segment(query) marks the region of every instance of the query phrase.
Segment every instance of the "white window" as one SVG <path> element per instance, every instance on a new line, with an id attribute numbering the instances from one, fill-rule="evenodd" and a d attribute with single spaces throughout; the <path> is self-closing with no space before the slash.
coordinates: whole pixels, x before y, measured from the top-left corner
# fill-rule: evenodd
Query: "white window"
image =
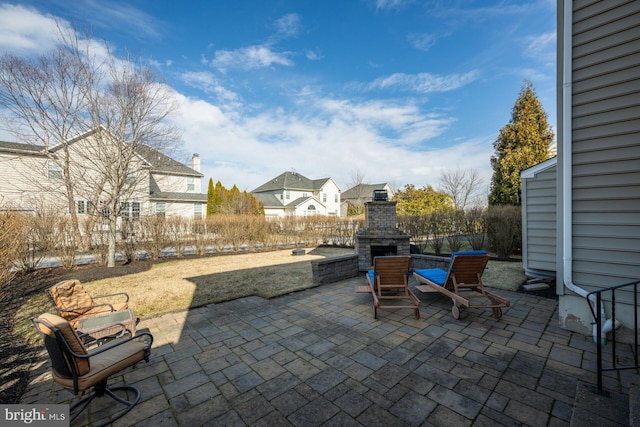
<path id="1" fill-rule="evenodd" d="M 337 203 L 338 203 L 338 194 L 334 194 L 334 202 Z"/>
<path id="2" fill-rule="evenodd" d="M 195 191 L 195 188 L 194 177 L 187 177 L 187 191 Z"/>
<path id="3" fill-rule="evenodd" d="M 327 201 L 327 195 L 328 194 L 324 193 L 322 195 L 323 198 L 323 202 L 326 203 Z"/>
<path id="4" fill-rule="evenodd" d="M 121 204 L 121 215 L 123 219 L 140 219 L 140 202 L 125 202 Z"/>
<path id="5" fill-rule="evenodd" d="M 58 164 L 51 160 L 48 160 L 48 178 L 50 179 L 54 179 L 58 180 L 63 178 L 63 170 Z"/>
<path id="6" fill-rule="evenodd" d="M 194 218 L 202 218 L 203 209 L 203 205 L 198 203 L 197 203 L 195 204 L 194 205 Z"/>
<path id="7" fill-rule="evenodd" d="M 128 170 L 125 182 L 127 185 L 131 185 L 135 184 L 136 180 L 136 172 L 133 170 Z"/>
<path id="8" fill-rule="evenodd" d="M 317 215 L 317 211 L 315 206 L 313 205 L 309 205 L 307 209 L 306 215 Z"/>
<path id="9" fill-rule="evenodd" d="M 77 211 L 75 211 L 79 214 L 83 214 L 88 213 L 86 208 L 85 201 L 81 201 L 83 200 L 76 202 Z"/>
<path id="10" fill-rule="evenodd" d="M 155 212 L 156 210 L 156 215 L 164 217 L 166 213 L 166 206 L 165 202 L 157 202 Z"/>
<path id="11" fill-rule="evenodd" d="M 290 198 L 290 191 L 287 190 L 285 193 L 285 197 L 288 201 Z"/>

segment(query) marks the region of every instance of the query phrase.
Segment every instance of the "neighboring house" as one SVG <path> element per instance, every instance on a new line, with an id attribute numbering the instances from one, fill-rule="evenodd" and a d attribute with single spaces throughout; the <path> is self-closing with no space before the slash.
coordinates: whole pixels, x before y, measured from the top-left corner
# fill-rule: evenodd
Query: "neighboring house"
<path id="1" fill-rule="evenodd" d="M 522 253 L 523 267 L 527 277 L 544 278 L 552 279 L 556 276 L 557 213 L 558 209 L 557 198 L 557 156 L 526 170 L 521 173 L 522 190 L 521 194 L 522 204 Z"/>
<path id="2" fill-rule="evenodd" d="M 136 150 L 135 164 L 132 168 L 131 175 L 133 189 L 127 201 L 123 203 L 123 216 L 135 218 L 141 215 L 158 214 L 167 216 L 200 217 L 206 213 L 206 195 L 201 193 L 201 182 L 203 175 L 199 172 L 200 160 L 197 154 L 193 154 L 191 168 L 153 149 L 140 145 Z M 0 182 L 0 204 L 3 209 L 35 211 L 43 207 L 69 210 L 63 185 L 62 170 L 50 157 L 55 158 L 60 155 L 61 145 L 52 147 L 47 154 L 43 146 L 0 141 L 0 174 L 3 178 Z M 74 190 L 75 196 L 74 204 L 77 212 L 81 216 L 88 214 L 93 186 L 86 184 L 93 182 L 98 175 L 88 153 L 97 153 L 92 147 L 94 131 L 89 131 L 75 138 L 68 144 L 72 163 L 71 170 L 72 176 L 78 176 Z"/>
<path id="3" fill-rule="evenodd" d="M 336 183 L 330 178 L 311 180 L 295 172 L 285 172 L 255 189 L 251 193 L 258 201 L 263 203 L 266 217 L 298 216 L 325 215 L 340 216 L 340 190 Z"/>
<path id="4" fill-rule="evenodd" d="M 566 0 L 558 2 L 558 103 L 557 218 L 558 228 L 556 260 L 560 325 L 568 329 L 590 333 L 593 320 L 584 297 L 586 292 L 640 280 L 640 1 L 619 1 Z M 625 326 L 632 327 L 634 322 L 631 313 L 633 291 L 617 295 L 617 302 L 628 304 L 616 310 L 616 316 Z M 610 305 L 605 303 L 606 316 L 610 316 Z"/>
<path id="5" fill-rule="evenodd" d="M 388 183 L 383 183 L 379 184 L 358 184 L 342 193 L 341 196 L 341 211 L 343 216 L 346 216 L 350 214 L 364 214 L 364 203 L 372 201 L 373 199 L 374 190 L 382 190 L 387 191 L 388 199 L 392 201 L 394 194 L 392 188 Z"/>

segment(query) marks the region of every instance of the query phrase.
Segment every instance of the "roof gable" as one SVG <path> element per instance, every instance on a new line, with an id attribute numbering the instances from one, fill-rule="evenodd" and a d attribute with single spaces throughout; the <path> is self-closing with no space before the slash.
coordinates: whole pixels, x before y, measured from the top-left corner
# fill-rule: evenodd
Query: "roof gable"
<path id="1" fill-rule="evenodd" d="M 282 190 L 312 191 L 320 189 L 327 182 L 332 178 L 327 178 L 312 180 L 296 172 L 285 172 L 253 190 L 252 193 L 261 193 Z"/>
<path id="2" fill-rule="evenodd" d="M 352 199 L 368 198 L 372 198 L 374 190 L 384 190 L 388 188 L 388 183 L 382 183 L 378 184 L 358 184 L 342 193 L 341 197 L 343 200 Z"/>
<path id="3" fill-rule="evenodd" d="M 136 155 L 149 165 L 152 173 L 177 174 L 198 177 L 202 177 L 202 174 L 174 159 L 149 146 L 138 144 L 135 148 Z M 39 145 L 0 141 L 0 151 L 12 152 L 22 154 L 46 154 L 45 147 Z M 107 130 L 102 126 L 96 128 L 81 134 L 69 140 L 68 145 L 85 139 L 94 134 L 99 130 Z M 58 144 L 50 148 L 49 152 L 53 154 L 62 148 L 62 144 Z"/>

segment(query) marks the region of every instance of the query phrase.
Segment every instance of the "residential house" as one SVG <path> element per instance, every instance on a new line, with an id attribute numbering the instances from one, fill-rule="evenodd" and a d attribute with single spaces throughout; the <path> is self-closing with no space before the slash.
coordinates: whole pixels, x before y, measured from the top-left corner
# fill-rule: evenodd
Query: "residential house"
<path id="1" fill-rule="evenodd" d="M 132 189 L 127 201 L 122 204 L 122 216 L 135 218 L 147 214 L 158 214 L 167 216 L 200 217 L 206 213 L 206 195 L 201 193 L 201 182 L 203 175 L 199 172 L 200 160 L 197 154 L 193 154 L 191 166 L 187 166 L 149 147 L 137 146 L 134 162 L 130 167 Z M 0 182 L 0 203 L 2 208 L 35 211 L 46 206 L 50 208 L 69 210 L 62 178 L 62 170 L 54 160 L 61 157 L 62 145 L 52 147 L 47 153 L 44 146 L 0 141 L 0 174 L 4 177 Z M 71 174 L 76 177 L 74 188 L 75 197 L 74 206 L 80 217 L 89 213 L 91 200 L 97 187 L 93 185 L 100 174 L 98 163 L 91 160 L 98 155 L 95 137 L 97 130 L 92 130 L 81 135 L 68 142 L 71 164 Z"/>
<path id="2" fill-rule="evenodd" d="M 560 323 L 564 328 L 590 333 L 593 319 L 585 299 L 586 292 L 640 280 L 640 1 L 624 1 L 564 0 L 558 2 L 558 55 L 557 84 L 558 128 L 557 189 L 557 216 L 558 232 L 556 244 L 556 278 L 558 286 Z M 617 301 L 625 305 L 616 309 L 616 317 L 625 326 L 634 326 L 631 314 L 633 291 L 617 295 Z M 610 301 L 604 304 L 605 316 L 610 316 Z"/>
<path id="3" fill-rule="evenodd" d="M 364 203 L 372 201 L 373 197 L 374 191 L 386 191 L 389 200 L 393 200 L 394 193 L 391 187 L 388 183 L 383 183 L 379 184 L 358 184 L 342 193 L 341 196 L 341 211 L 343 216 L 354 214 L 364 214 Z"/>
<path id="4" fill-rule="evenodd" d="M 296 172 L 285 172 L 260 186 L 251 192 L 258 201 L 263 203 L 266 217 L 301 216 L 321 215 L 340 216 L 340 190 L 337 184 L 330 178 L 312 180 Z"/>

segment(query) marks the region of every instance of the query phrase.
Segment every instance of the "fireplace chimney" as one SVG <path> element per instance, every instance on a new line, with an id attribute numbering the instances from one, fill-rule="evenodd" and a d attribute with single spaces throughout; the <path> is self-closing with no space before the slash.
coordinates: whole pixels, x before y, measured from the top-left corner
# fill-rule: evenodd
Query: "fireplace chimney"
<path id="1" fill-rule="evenodd" d="M 360 271 L 367 271 L 373 264 L 373 257 L 377 256 L 396 255 L 410 255 L 410 235 L 403 233 L 397 226 L 396 201 L 376 201 L 376 193 L 374 193 L 374 201 L 365 203 L 365 228 L 356 233 L 355 238 L 355 247 L 358 258 L 358 267 Z"/>

